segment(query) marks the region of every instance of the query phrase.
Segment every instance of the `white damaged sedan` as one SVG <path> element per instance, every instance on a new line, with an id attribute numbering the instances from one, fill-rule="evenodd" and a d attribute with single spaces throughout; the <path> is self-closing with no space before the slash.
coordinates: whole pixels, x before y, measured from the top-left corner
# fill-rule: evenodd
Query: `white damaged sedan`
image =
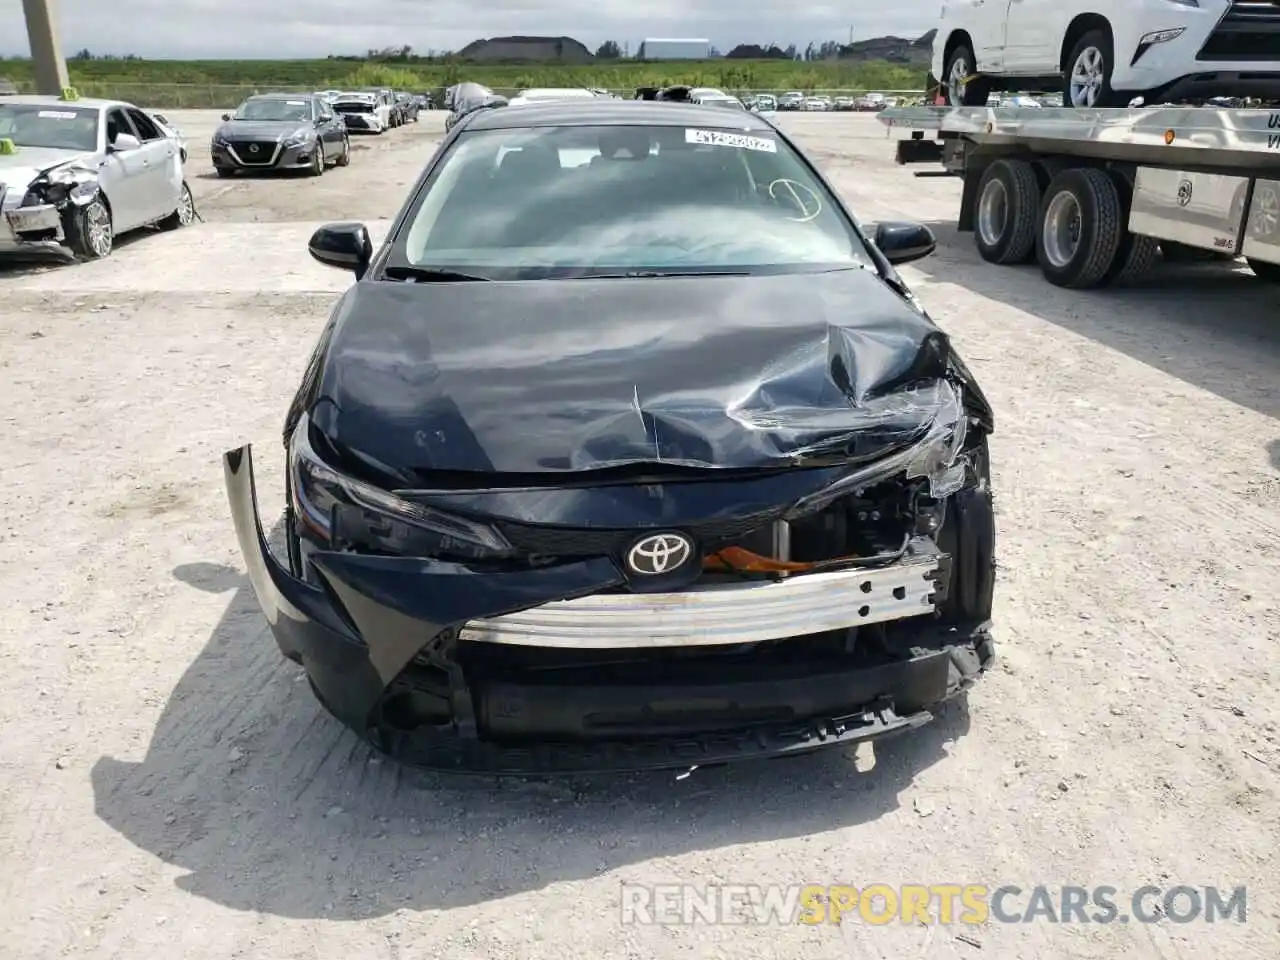
<path id="1" fill-rule="evenodd" d="M 195 216 L 193 200 L 184 178 L 181 151 L 178 141 L 138 107 L 120 101 L 68 99 L 49 96 L 16 96 L 0 100 L 0 255 L 49 253 L 84 259 L 100 259 L 112 253 L 115 235 L 146 226 L 173 229 L 191 223 Z"/>

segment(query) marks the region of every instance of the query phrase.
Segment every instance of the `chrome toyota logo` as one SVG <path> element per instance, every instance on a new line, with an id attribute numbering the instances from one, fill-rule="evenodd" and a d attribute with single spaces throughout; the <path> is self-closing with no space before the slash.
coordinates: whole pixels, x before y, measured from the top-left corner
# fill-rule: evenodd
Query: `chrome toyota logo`
<path id="1" fill-rule="evenodd" d="M 626 557 L 627 566 L 638 575 L 659 575 L 677 569 L 691 557 L 693 550 L 692 542 L 681 534 L 665 533 L 646 537 L 636 542 L 629 551 Z"/>

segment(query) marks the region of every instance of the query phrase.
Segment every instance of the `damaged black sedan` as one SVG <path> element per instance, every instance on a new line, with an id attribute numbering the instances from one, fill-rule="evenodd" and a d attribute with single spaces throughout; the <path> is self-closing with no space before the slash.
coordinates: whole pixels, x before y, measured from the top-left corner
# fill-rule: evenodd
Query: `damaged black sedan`
<path id="1" fill-rule="evenodd" d="M 320 336 L 284 425 L 287 558 L 270 550 L 257 511 L 250 448 L 229 451 L 223 462 L 235 526 L 257 596 L 283 655 L 303 665 L 318 698 L 335 717 L 403 761 L 435 768 L 521 774 L 683 767 L 865 743 L 922 725 L 993 663 L 994 526 L 987 449 L 993 414 L 972 375 L 892 266 L 930 254 L 934 237 L 920 224 L 883 224 L 868 237 L 810 161 L 760 116 L 677 103 L 599 100 L 554 102 L 472 113 L 445 139 L 377 248 L 362 224 L 329 224 L 311 238 L 313 257 L 356 273 Z"/>

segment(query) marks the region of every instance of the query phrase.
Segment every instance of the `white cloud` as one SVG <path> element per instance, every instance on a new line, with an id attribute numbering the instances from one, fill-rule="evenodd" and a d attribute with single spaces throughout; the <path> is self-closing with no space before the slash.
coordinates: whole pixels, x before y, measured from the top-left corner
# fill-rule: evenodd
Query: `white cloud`
<path id="1" fill-rule="evenodd" d="M 608 38 L 635 48 L 644 37 L 704 37 L 726 50 L 738 43 L 806 44 L 811 41 L 856 39 L 889 34 L 917 36 L 935 25 L 939 0 L 903 0 L 884 6 L 853 2 L 799 6 L 789 0 L 762 0 L 747 4 L 730 0 L 701 0 L 697 3 L 654 0 L 641 5 L 595 0 L 559 0 L 555 3 L 515 0 L 209 0 L 52 0 L 55 5 L 62 47 L 68 54 L 85 47 L 94 52 L 170 58 L 286 58 L 365 53 L 366 49 L 408 44 L 418 51 L 456 49 L 479 37 L 520 34 L 573 36 L 593 48 Z M 28 55 L 21 3 L 0 3 L 0 54 Z"/>

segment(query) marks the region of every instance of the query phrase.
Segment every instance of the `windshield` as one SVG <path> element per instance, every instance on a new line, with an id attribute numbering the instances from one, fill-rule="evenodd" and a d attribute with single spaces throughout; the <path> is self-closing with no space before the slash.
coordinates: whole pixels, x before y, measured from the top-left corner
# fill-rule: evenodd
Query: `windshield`
<path id="1" fill-rule="evenodd" d="M 251 99 L 244 102 L 233 116 L 235 120 L 278 122 L 305 122 L 311 120 L 310 104 L 304 99 L 282 99 Z"/>
<path id="2" fill-rule="evenodd" d="M 12 140 L 16 147 L 60 149 L 88 152 L 98 150 L 99 111 L 95 108 L 73 107 L 62 104 L 45 105 L 39 104 L 0 104 L 0 138 Z"/>
<path id="3" fill-rule="evenodd" d="M 395 240 L 393 258 L 403 266 L 445 269 L 489 279 L 525 279 L 644 272 L 718 272 L 779 273 L 866 266 L 872 263 L 864 245 L 831 194 L 794 150 L 768 130 L 749 134 L 679 126 L 576 126 L 466 132 L 459 138 Z"/>

